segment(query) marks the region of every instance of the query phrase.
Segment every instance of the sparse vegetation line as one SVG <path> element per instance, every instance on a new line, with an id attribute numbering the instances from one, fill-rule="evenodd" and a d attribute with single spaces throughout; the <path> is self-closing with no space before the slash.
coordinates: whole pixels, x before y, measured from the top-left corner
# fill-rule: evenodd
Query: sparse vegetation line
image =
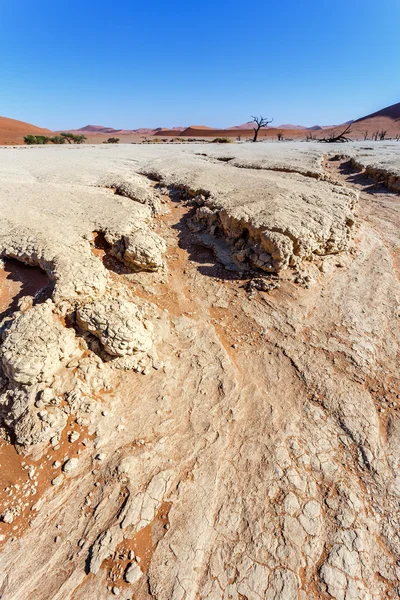
<path id="1" fill-rule="evenodd" d="M 54 144 L 65 144 L 66 142 L 70 144 L 80 144 L 84 143 L 87 139 L 85 135 L 81 134 L 75 134 L 68 132 L 63 132 L 58 135 L 51 137 L 46 136 L 42 135 L 32 135 L 32 134 L 24 136 L 24 140 L 25 144 L 30 145 L 45 145 L 50 142 Z"/>

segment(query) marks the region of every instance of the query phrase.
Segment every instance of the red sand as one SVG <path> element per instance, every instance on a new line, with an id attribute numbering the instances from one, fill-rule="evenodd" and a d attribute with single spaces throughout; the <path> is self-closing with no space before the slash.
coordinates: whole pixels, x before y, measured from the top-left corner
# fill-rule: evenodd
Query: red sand
<path id="1" fill-rule="evenodd" d="M 10 145 L 23 144 L 23 137 L 30 134 L 37 135 L 45 135 L 49 136 L 54 133 L 48 129 L 41 128 L 25 122 L 4 117 L 0 117 L 0 145 Z"/>

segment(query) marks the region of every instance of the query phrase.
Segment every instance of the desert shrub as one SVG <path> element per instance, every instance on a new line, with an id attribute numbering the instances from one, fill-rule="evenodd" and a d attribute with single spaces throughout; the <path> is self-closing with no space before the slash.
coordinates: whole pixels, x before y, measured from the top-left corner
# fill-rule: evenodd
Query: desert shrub
<path id="1" fill-rule="evenodd" d="M 32 145 L 37 144 L 36 137 L 37 136 L 31 135 L 26 135 L 28 136 L 24 136 L 24 142 L 28 145 Z"/>
<path id="2" fill-rule="evenodd" d="M 84 143 L 87 139 L 85 135 L 81 134 L 75 134 L 68 132 L 63 132 L 59 135 L 62 136 L 69 144 L 74 143 L 79 144 Z"/>
<path id="3" fill-rule="evenodd" d="M 46 136 L 38 135 L 28 135 L 23 137 L 26 144 L 31 145 L 42 145 L 47 144 L 50 140 L 50 138 Z"/>
<path id="4" fill-rule="evenodd" d="M 64 137 L 60 135 L 57 135 L 50 138 L 50 142 L 51 142 L 54 144 L 65 144 L 65 140 L 66 141 Z"/>
<path id="5" fill-rule="evenodd" d="M 277 134 L 278 141 L 282 141 L 284 139 L 284 135 L 282 131 L 279 131 Z"/>
<path id="6" fill-rule="evenodd" d="M 107 144 L 114 144 L 119 143 L 120 139 L 119 138 L 111 137 L 102 143 Z"/>
<path id="7" fill-rule="evenodd" d="M 213 139 L 212 142 L 213 143 L 232 143 L 232 140 L 228 138 L 216 137 L 218 138 Z"/>
<path id="8" fill-rule="evenodd" d="M 86 140 L 87 139 L 85 135 L 81 134 L 79 135 L 75 135 L 74 138 L 74 143 L 79 144 L 84 143 Z"/>

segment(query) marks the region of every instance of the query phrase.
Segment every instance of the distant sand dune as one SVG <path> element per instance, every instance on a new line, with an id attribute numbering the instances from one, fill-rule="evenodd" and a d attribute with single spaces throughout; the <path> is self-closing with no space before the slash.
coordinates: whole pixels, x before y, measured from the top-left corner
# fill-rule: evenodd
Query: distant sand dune
<path id="1" fill-rule="evenodd" d="M 4 117 L 0 117 L 0 145 L 7 145 L 22 144 L 24 136 L 29 134 L 36 135 L 51 135 L 53 132 L 48 129 L 38 127 L 25 122 Z"/>

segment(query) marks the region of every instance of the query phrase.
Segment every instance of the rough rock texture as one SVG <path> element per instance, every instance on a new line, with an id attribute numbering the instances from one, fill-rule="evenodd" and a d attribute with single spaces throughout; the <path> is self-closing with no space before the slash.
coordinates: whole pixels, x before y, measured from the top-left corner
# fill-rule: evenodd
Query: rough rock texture
<path id="1" fill-rule="evenodd" d="M 4 482 L 0 489 L 0 594 L 4 600 L 74 600 L 124 598 L 143 600 L 380 600 L 400 597 L 400 499 L 399 262 L 400 203 L 398 194 L 367 191 L 350 176 L 344 181 L 330 165 L 320 180 L 304 174 L 273 172 L 275 143 L 229 147 L 229 153 L 242 161 L 266 161 L 263 169 L 240 168 L 215 158 L 222 149 L 199 144 L 188 146 L 63 149 L 45 148 L 0 151 L 0 180 L 36 175 L 49 183 L 77 169 L 76 155 L 82 163 L 82 187 L 91 188 L 90 164 L 130 172 L 157 173 L 161 180 L 160 192 L 172 194 L 168 213 L 146 221 L 167 243 L 165 271 L 135 273 L 93 256 L 105 279 L 105 292 L 98 289 L 85 296 L 53 297 L 56 312 L 65 313 L 73 325 L 75 315 L 100 338 L 75 330 L 82 353 L 53 374 L 53 383 L 18 384 L 5 378 L 1 402 L 5 441 L 0 444 L 0 461 Z M 57 409 L 68 418 L 68 431 L 57 435 L 36 459 L 14 457 L 13 439 L 7 437 L 11 404 L 25 412 L 28 399 L 38 425 Z M 114 362 L 136 356 L 127 354 L 105 362 L 100 344 L 125 352 L 136 334 L 136 304 L 152 323 L 153 353 L 147 375 L 111 368 Z M 291 250 L 267 251 L 267 260 L 280 276 L 256 274 L 255 281 L 224 268 L 204 246 L 244 264 L 257 265 L 250 252 L 252 232 L 281 235 Z M 316 161 L 322 165 L 326 146 L 309 144 L 284 144 L 275 160 L 291 171 Z M 88 231 L 105 231 L 114 211 L 98 201 L 104 217 L 82 221 L 73 234 L 88 243 L 88 253 L 78 253 L 79 262 L 90 254 Z M 123 211 L 129 220 L 137 208 L 128 200 L 116 226 L 106 232 L 111 244 L 138 228 L 134 220 L 123 230 Z M 40 235 L 39 217 L 23 218 L 35 248 Z M 239 248 L 229 234 L 240 222 L 249 233 Z M 20 239 L 21 208 L 6 239 Z M 32 202 L 28 188 L 20 187 L 20 207 Z M 126 201 L 108 191 L 96 191 L 109 202 Z M 25 444 L 46 438 L 39 426 Z M 74 222 L 68 211 L 64 216 L 67 238 Z M 51 217 L 51 199 L 45 207 L 36 200 L 46 219 Z M 349 144 L 346 153 L 360 154 L 362 144 Z M 358 214 L 354 214 L 355 193 L 361 193 Z M 249 253 L 242 263 L 234 255 L 242 249 Z M 41 157 L 54 156 L 53 166 Z M 85 194 L 69 189 L 79 200 Z M 61 214 L 56 228 L 63 233 Z M 328 150 L 338 155 L 340 146 Z"/>
<path id="2" fill-rule="evenodd" d="M 95 302 L 81 306 L 77 311 L 77 323 L 84 330 L 96 336 L 100 341 L 107 353 L 113 356 L 125 356 L 148 351 L 152 344 L 149 324 L 145 325 L 140 312 L 135 304 L 114 298 L 104 298 Z"/>
<path id="3" fill-rule="evenodd" d="M 2 218 L 0 224 L 0 254 L 17 259 L 29 264 L 40 266 L 49 276 L 54 283 L 53 299 L 57 302 L 64 300 L 76 301 L 93 298 L 105 292 L 107 276 L 106 270 L 100 260 L 91 253 L 91 243 L 94 231 L 103 231 L 116 239 L 131 232 L 151 217 L 152 211 L 151 207 L 113 194 L 110 190 L 84 185 L 55 183 L 52 178 L 39 171 L 34 178 L 25 180 L 26 174 L 22 174 L 22 182 L 13 173 L 3 181 L 4 175 L 0 174 L 2 196 L 7 199 L 2 208 Z M 28 196 L 30 201 L 26 203 Z"/>
<path id="4" fill-rule="evenodd" d="M 124 236 L 113 245 L 111 251 L 113 255 L 128 266 L 140 271 L 156 271 L 164 265 L 163 258 L 166 248 L 164 240 L 149 228 L 144 225 L 132 232 L 128 235 Z"/>
<path id="5" fill-rule="evenodd" d="M 177 187 L 198 194 L 197 199 L 209 209 L 206 215 L 197 213 L 197 220 L 205 220 L 211 233 L 220 229 L 224 238 L 234 246 L 234 253 L 239 263 L 247 260 L 260 269 L 271 272 L 277 272 L 304 259 L 308 259 L 314 254 L 332 254 L 348 249 L 351 241 L 357 197 L 354 191 L 323 182 L 317 182 L 302 175 L 264 172 L 251 169 L 242 170 L 233 168 L 228 165 L 212 164 L 190 157 L 178 162 L 159 159 L 145 168 L 151 175 L 159 178 L 164 185 Z"/>
<path id="6" fill-rule="evenodd" d="M 11 381 L 20 384 L 30 385 L 43 382 L 50 383 L 54 375 L 60 367 L 68 362 L 79 353 L 74 333 L 72 330 L 65 328 L 53 312 L 54 306 L 50 300 L 43 304 L 34 306 L 26 311 L 16 314 L 14 318 L 3 327 L 1 353 L 2 366 L 5 374 Z"/>

